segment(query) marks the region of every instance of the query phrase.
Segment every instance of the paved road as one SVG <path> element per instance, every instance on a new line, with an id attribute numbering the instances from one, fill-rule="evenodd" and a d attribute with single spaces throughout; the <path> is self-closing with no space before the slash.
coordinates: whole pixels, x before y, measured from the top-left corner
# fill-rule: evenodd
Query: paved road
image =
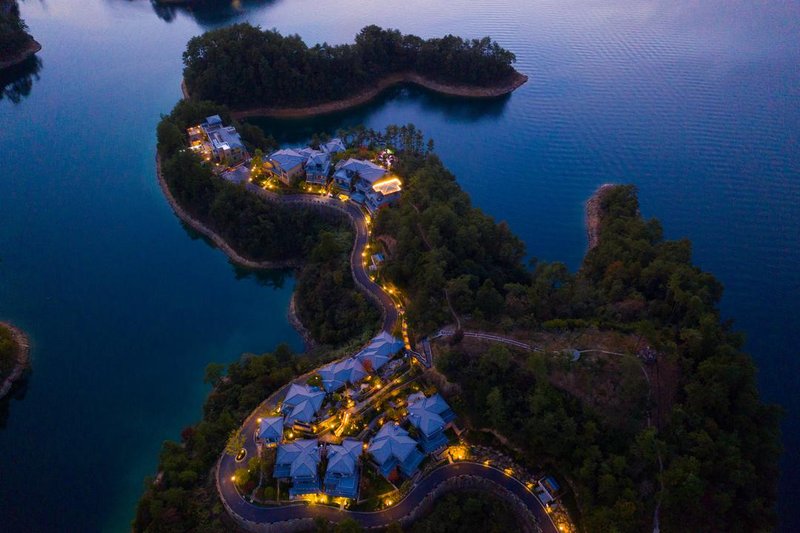
<path id="1" fill-rule="evenodd" d="M 371 280 L 361 257 L 369 240 L 369 232 L 365 216 L 361 209 L 351 202 L 314 194 L 279 194 L 264 189 L 248 182 L 247 189 L 267 200 L 289 205 L 315 207 L 320 207 L 337 211 L 346 215 L 352 222 L 356 235 L 354 246 L 351 253 L 351 271 L 356 284 L 381 307 L 383 319 L 382 329 L 392 334 L 399 318 L 399 313 L 391 297 L 377 284 Z"/>
<path id="2" fill-rule="evenodd" d="M 530 345 L 512 338 L 499 335 L 498 334 L 475 331 L 464 330 L 463 332 L 465 337 L 471 337 L 489 341 L 502 343 L 510 345 L 530 351 L 539 352 L 544 351 L 539 347 L 534 345 Z M 455 330 L 450 328 L 444 328 L 438 332 L 438 334 L 433 338 L 450 336 L 454 335 Z"/>
<path id="3" fill-rule="evenodd" d="M 250 504 L 238 496 L 231 480 L 222 483 L 222 494 L 231 510 L 244 519 L 258 523 L 273 523 L 297 519 L 321 517 L 337 522 L 347 518 L 353 518 L 364 527 L 384 527 L 406 516 L 421 503 L 423 499 L 441 483 L 449 478 L 464 475 L 475 476 L 490 480 L 513 493 L 527 506 L 537 519 L 544 533 L 557 533 L 557 529 L 539 501 L 522 483 L 498 470 L 481 464 L 466 462 L 458 462 L 440 467 L 418 482 L 408 495 L 398 503 L 384 510 L 375 512 L 362 512 L 342 510 L 328 506 L 301 503 L 275 507 L 261 507 Z"/>
<path id="4" fill-rule="evenodd" d="M 435 470 L 416 484 L 406 498 L 389 508 L 379 512 L 356 512 L 320 505 L 310 505 L 303 503 L 272 507 L 260 507 L 249 503 L 240 496 L 231 479 L 237 468 L 246 466 L 248 460 L 257 454 L 255 435 L 258 426 L 257 413 L 264 410 L 264 403 L 243 422 L 246 456 L 241 463 L 225 453 L 220 457 L 216 474 L 217 489 L 228 509 L 243 519 L 259 523 L 272 523 L 295 519 L 321 517 L 337 522 L 347 517 L 352 517 L 365 527 L 385 526 L 407 515 L 438 485 L 449 478 L 461 475 L 479 476 L 501 485 L 520 498 L 537 518 L 544 533 L 557 533 L 557 530 L 537 498 L 520 482 L 491 467 L 480 464 L 464 462 L 446 465 Z M 293 205 L 334 209 L 347 215 L 353 224 L 356 234 L 355 242 L 351 254 L 351 272 L 358 286 L 381 305 L 383 316 L 382 329 L 391 333 L 397 324 L 399 314 L 394 302 L 380 286 L 371 280 L 361 257 L 369 240 L 369 231 L 364 213 L 354 204 L 325 196 L 306 194 L 277 194 L 263 189 L 253 184 L 246 184 L 249 190 L 268 200 Z M 282 397 L 289 383 L 270 397 L 277 398 Z"/>

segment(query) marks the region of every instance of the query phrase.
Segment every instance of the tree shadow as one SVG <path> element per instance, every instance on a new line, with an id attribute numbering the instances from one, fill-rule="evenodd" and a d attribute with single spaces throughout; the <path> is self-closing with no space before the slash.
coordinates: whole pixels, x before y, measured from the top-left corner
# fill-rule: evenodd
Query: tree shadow
<path id="1" fill-rule="evenodd" d="M 260 269 L 254 269 L 243 267 L 230 261 L 236 281 L 251 278 L 259 285 L 266 287 L 277 289 L 281 289 L 285 285 L 286 279 L 291 277 L 293 272 L 292 268 Z M 213 241 L 184 222 L 180 219 L 180 224 L 191 240 L 201 240 L 210 247 L 223 253 L 216 245 Z"/>
<path id="2" fill-rule="evenodd" d="M 359 106 L 328 114 L 313 117 L 296 119 L 284 119 L 257 117 L 246 119 L 271 135 L 281 144 L 293 144 L 306 142 L 314 133 L 327 132 L 332 133 L 341 128 L 348 128 L 367 123 L 371 116 L 378 114 L 391 105 L 403 106 L 413 104 L 418 105 L 423 113 L 429 115 L 438 114 L 446 118 L 449 123 L 471 124 L 483 120 L 501 117 L 510 99 L 510 94 L 494 98 L 469 98 L 445 95 L 413 84 L 399 84 L 384 91 L 374 99 Z"/>
<path id="3" fill-rule="evenodd" d="M 39 73 L 43 66 L 41 59 L 35 55 L 33 55 L 21 63 L 5 69 L 0 70 L 0 101 L 6 98 L 14 104 L 17 104 L 30 95 L 34 82 L 39 80 Z"/>
<path id="4" fill-rule="evenodd" d="M 277 2 L 279 0 L 188 0 L 183 4 L 177 5 L 160 2 L 156 0 L 151 0 L 151 4 L 156 15 L 161 19 L 167 22 L 174 22 L 179 12 L 191 17 L 201 26 L 205 28 L 214 28 L 245 16 L 248 12 L 268 6 Z"/>
<path id="5" fill-rule="evenodd" d="M 12 384 L 12 387 L 8 394 L 2 399 L 0 399 L 0 429 L 6 429 L 10 411 L 10 403 L 14 400 L 20 401 L 24 399 L 27 393 L 32 374 L 32 370 L 29 366 L 20 378 Z"/>

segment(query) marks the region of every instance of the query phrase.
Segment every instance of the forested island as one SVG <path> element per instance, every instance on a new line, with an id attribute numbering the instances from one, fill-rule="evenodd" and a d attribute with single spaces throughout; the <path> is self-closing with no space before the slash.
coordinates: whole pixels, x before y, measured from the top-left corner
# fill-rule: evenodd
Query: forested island
<path id="1" fill-rule="evenodd" d="M 380 273 L 407 295 L 406 317 L 417 338 L 453 323 L 461 328 L 446 342 L 435 343 L 437 379 L 475 438 L 504 449 L 529 469 L 551 468 L 568 487 L 572 513 L 585 531 L 643 531 L 659 520 L 662 530 L 763 531 L 774 527 L 779 437 L 779 410 L 760 401 L 752 359 L 741 351 L 743 340 L 719 314 L 722 286 L 715 278 L 692 264 L 690 242 L 665 240 L 660 222 L 642 218 L 634 186 L 604 186 L 593 200 L 597 237 L 576 274 L 560 263 L 524 262 L 527 253 L 520 238 L 477 208 L 435 154 L 421 141 L 398 143 L 396 135 L 362 131 L 347 138 L 364 149 L 393 147 L 399 155 L 394 171 L 404 182 L 400 206 L 379 211 L 373 233 L 384 246 L 386 261 Z M 341 220 L 267 203 L 240 187 L 219 180 L 186 148 L 185 127 L 214 112 L 229 119 L 229 110 L 211 103 L 183 101 L 158 125 L 159 152 L 166 181 L 179 203 L 222 234 L 238 252 L 259 259 L 304 259 L 296 290 L 301 319 L 320 342 L 341 346 L 374 327 L 378 314 L 356 291 L 346 268 L 349 237 Z M 322 349 L 299 358 L 283 347 L 273 354 L 250 356 L 226 368 L 210 365 L 207 379 L 215 388 L 207 402 L 203 422 L 182 432 L 183 444 L 166 443 L 156 481 L 147 487 L 134 523 L 135 531 L 158 531 L 167 528 L 202 531 L 230 527 L 208 474 L 225 443 L 226 436 L 255 405 L 277 387 L 336 354 Z M 534 352 L 496 345 L 484 346 L 457 333 L 465 328 L 498 332 L 539 346 Z M 238 124 L 249 147 L 268 149 L 273 143 L 263 132 Z M 414 530 L 438 530 L 439 510 Z M 357 525 L 344 522 L 340 530 L 357 530 Z"/>
<path id="2" fill-rule="evenodd" d="M 427 40 L 374 26 L 367 26 L 358 33 L 353 44 L 339 45 L 317 44 L 309 48 L 298 35 L 283 36 L 275 30 L 263 30 L 245 23 L 232 26 L 211 31 L 190 40 L 183 57 L 185 90 L 193 99 L 217 101 L 239 112 L 249 110 L 253 114 L 280 114 L 280 110 L 310 108 L 314 112 L 327 112 L 362 103 L 390 85 L 401 82 L 413 82 L 441 92 L 465 96 L 495 96 L 510 93 L 528 79 L 514 69 L 515 55 L 488 38 L 467 40 L 452 35 Z"/>
<path id="3" fill-rule="evenodd" d="M 41 46 L 28 32 L 28 28 L 21 16 L 16 0 L 0 0 L 0 70 L 21 63 L 40 50 Z"/>
<path id="4" fill-rule="evenodd" d="M 13 390 L 23 382 L 29 369 L 29 340 L 23 331 L 8 323 L 0 322 L 0 428 L 4 425 L 7 414 L 9 398 Z"/>

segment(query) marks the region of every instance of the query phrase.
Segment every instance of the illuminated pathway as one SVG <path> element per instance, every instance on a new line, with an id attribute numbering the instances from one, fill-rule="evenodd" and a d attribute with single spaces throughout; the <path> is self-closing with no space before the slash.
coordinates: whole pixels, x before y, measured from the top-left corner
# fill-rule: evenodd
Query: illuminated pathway
<path id="1" fill-rule="evenodd" d="M 458 462 L 442 466 L 417 481 L 405 498 L 388 508 L 374 512 L 356 512 L 323 505 L 311 505 L 304 502 L 296 502 L 279 506 L 258 506 L 244 500 L 237 490 L 233 481 L 235 470 L 239 465 L 232 456 L 223 453 L 217 463 L 216 484 L 221 499 L 228 513 L 243 527 L 253 530 L 261 530 L 260 526 L 302 519 L 325 518 L 336 523 L 348 517 L 354 519 L 364 527 L 384 527 L 409 515 L 420 505 L 428 494 L 448 479 L 465 476 L 484 479 L 504 488 L 517 497 L 536 518 L 543 532 L 555 533 L 557 529 L 537 498 L 522 482 L 492 467 L 472 462 Z M 394 334 L 399 320 L 406 348 L 411 349 L 407 326 L 403 318 L 399 295 L 391 288 L 385 290 L 371 279 L 366 269 L 367 248 L 369 237 L 369 225 L 367 217 L 355 204 L 316 194 L 278 194 L 249 183 L 245 187 L 266 200 L 285 204 L 335 210 L 349 217 L 356 234 L 351 256 L 351 271 L 357 286 L 380 305 L 383 317 L 382 330 Z M 290 384 L 276 391 L 250 414 L 242 426 L 245 442 L 246 457 L 254 457 L 258 454 L 255 437 L 258 421 L 257 414 L 273 409 Z M 294 381 L 304 380 L 307 376 L 301 376 Z"/>

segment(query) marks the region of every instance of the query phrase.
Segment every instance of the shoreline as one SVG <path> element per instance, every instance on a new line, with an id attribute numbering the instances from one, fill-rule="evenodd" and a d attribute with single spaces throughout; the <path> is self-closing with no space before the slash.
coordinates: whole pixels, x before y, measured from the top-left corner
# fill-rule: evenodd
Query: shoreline
<path id="1" fill-rule="evenodd" d="M 296 301 L 297 291 L 293 290 L 287 314 L 288 320 L 291 326 L 299 333 L 303 340 L 305 349 L 308 352 L 314 349 L 317 345 L 311 333 L 303 324 L 298 315 Z"/>
<path id="2" fill-rule="evenodd" d="M 214 245 L 224 252 L 231 262 L 239 266 L 251 269 L 271 269 L 296 268 L 301 262 L 292 260 L 280 261 L 257 261 L 246 258 L 237 252 L 217 233 L 193 217 L 181 207 L 175 199 L 162 175 L 160 156 L 156 154 L 156 168 L 157 178 L 163 194 L 174 213 L 180 220 L 205 237 L 212 241 Z"/>
<path id="3" fill-rule="evenodd" d="M 5 60 L 0 60 L 0 70 L 12 67 L 22 63 L 37 53 L 42 50 L 42 45 L 31 37 L 30 41 L 26 47 L 15 56 Z"/>
<path id="4" fill-rule="evenodd" d="M 11 390 L 15 382 L 20 380 L 29 366 L 30 344 L 29 339 L 23 331 L 7 322 L 0 322 L 0 326 L 6 327 L 11 333 L 13 339 L 17 346 L 17 362 L 11 373 L 5 379 L 0 387 L 0 400 L 4 399 Z"/>
<path id="5" fill-rule="evenodd" d="M 428 79 L 416 73 L 408 72 L 392 74 L 378 81 L 376 85 L 363 91 L 357 95 L 343 99 L 310 106 L 298 107 L 260 107 L 231 111 L 231 116 L 236 119 L 255 117 L 280 118 L 305 118 L 328 114 L 342 111 L 368 103 L 386 90 L 398 84 L 410 83 L 444 95 L 464 98 L 487 99 L 500 97 L 511 93 L 528 81 L 528 77 L 516 71 L 512 79 L 503 85 L 495 87 L 480 87 L 460 85 L 450 85 Z M 192 99 L 184 78 L 181 82 L 182 93 L 185 99 Z"/>
<path id="6" fill-rule="evenodd" d="M 603 213 L 601 206 L 601 202 L 604 195 L 609 191 L 619 185 L 611 183 L 607 183 L 600 186 L 590 197 L 586 202 L 585 209 L 586 227 L 588 242 L 588 250 L 591 250 L 599 244 L 600 238 L 600 230 Z"/>

